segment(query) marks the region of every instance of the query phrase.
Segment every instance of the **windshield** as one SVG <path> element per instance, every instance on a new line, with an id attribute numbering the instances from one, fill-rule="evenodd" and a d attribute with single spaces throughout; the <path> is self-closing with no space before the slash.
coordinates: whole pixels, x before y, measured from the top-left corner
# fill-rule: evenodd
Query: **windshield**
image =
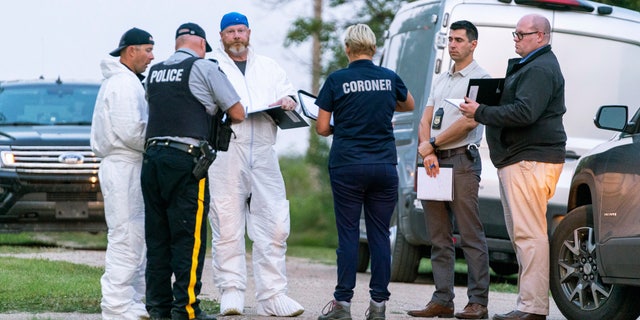
<path id="1" fill-rule="evenodd" d="M 398 13 L 389 29 L 389 38 L 386 40 L 382 66 L 393 70 L 401 77 L 416 101 L 416 106 L 424 104 L 431 84 L 430 80 L 433 69 L 433 58 L 436 54 L 434 43 L 438 28 L 434 21 L 440 8 L 440 2 L 426 3 L 409 10 Z M 406 116 L 411 116 L 411 113 L 405 113 Z"/>
<path id="2" fill-rule="evenodd" d="M 34 84 L 32 85 L 21 85 L 0 87 L 0 125 L 90 125 L 96 98 L 100 85 L 46 84 Z"/>

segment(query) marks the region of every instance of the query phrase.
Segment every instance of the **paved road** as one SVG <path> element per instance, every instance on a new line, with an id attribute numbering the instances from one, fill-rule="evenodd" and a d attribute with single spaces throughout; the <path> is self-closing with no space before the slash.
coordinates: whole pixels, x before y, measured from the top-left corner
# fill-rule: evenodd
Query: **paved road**
<path id="1" fill-rule="evenodd" d="M 305 312 L 297 319 L 316 319 L 321 313 L 323 308 L 332 298 L 332 294 L 335 283 L 336 271 L 335 266 L 322 264 L 299 258 L 288 258 L 287 264 L 289 279 L 289 295 L 297 300 L 306 308 Z M 434 286 L 428 283 L 428 279 L 419 279 L 419 283 L 391 283 L 389 288 L 392 294 L 390 300 L 387 304 L 387 319 L 415 319 L 406 314 L 407 310 L 415 309 L 423 307 L 434 290 Z M 104 252 L 100 251 L 62 251 L 40 253 L 37 257 L 55 260 L 65 260 L 97 266 L 103 266 Z M 352 313 L 353 319 L 365 319 L 365 312 L 369 304 L 368 283 L 370 276 L 367 272 L 357 275 L 357 285 L 355 294 L 352 304 Z M 45 314 L 0 314 L 0 319 L 23 320 L 43 319 L 56 320 L 96 320 L 101 319 L 100 314 L 86 314 L 68 313 L 62 314 L 49 313 Z M 505 313 L 510 311 L 515 307 L 516 295 L 506 293 L 490 292 L 488 309 L 491 316 L 496 313 Z M 255 315 L 255 306 L 253 278 L 250 276 L 245 304 L 245 315 L 239 316 L 219 317 L 219 319 L 237 320 L 244 319 L 292 319 L 290 318 L 262 317 Z M 210 258 L 205 265 L 204 273 L 202 299 L 219 299 L 219 295 L 212 282 L 212 271 Z M 455 301 L 456 311 L 460 310 L 467 304 L 465 287 L 455 287 L 456 296 Z M 558 320 L 565 319 L 550 298 L 551 306 L 549 320 Z M 30 254 L 23 257 L 34 257 Z"/>

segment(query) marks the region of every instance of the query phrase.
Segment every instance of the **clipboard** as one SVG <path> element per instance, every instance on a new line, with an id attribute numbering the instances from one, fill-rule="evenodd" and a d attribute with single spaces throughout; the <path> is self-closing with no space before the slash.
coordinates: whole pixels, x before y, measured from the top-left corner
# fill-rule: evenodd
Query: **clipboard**
<path id="1" fill-rule="evenodd" d="M 303 90 L 298 90 L 298 96 L 302 111 L 305 116 L 317 122 L 318 113 L 320 108 L 315 104 L 316 96 Z M 334 125 L 333 118 L 332 114 L 330 121 L 330 125 L 332 126 Z"/>
<path id="2" fill-rule="evenodd" d="M 469 84 L 467 90 L 467 95 L 470 99 L 482 104 L 495 106 L 499 105 L 504 86 L 505 78 L 474 78 L 469 80 Z"/>
<path id="3" fill-rule="evenodd" d="M 276 106 L 271 106 L 259 108 L 246 108 L 246 114 L 249 114 L 261 112 L 266 112 L 274 121 L 277 126 L 282 129 L 287 129 L 304 127 L 308 127 L 309 125 L 296 110 L 285 110 L 281 108 L 281 105 L 274 105 Z"/>
<path id="4" fill-rule="evenodd" d="M 421 200 L 444 201 L 453 201 L 454 198 L 453 193 L 453 187 L 454 183 L 453 176 L 453 166 L 442 164 L 440 166 L 439 174 L 435 177 L 431 177 L 427 175 L 423 164 L 418 164 L 416 172 L 417 178 L 417 199 Z"/>
<path id="5" fill-rule="evenodd" d="M 272 117 L 272 118 L 278 127 L 282 129 L 288 129 L 304 127 L 309 127 L 308 123 L 304 120 L 300 114 L 294 110 L 286 110 L 282 109 L 280 105 L 271 108 L 264 111 Z"/>

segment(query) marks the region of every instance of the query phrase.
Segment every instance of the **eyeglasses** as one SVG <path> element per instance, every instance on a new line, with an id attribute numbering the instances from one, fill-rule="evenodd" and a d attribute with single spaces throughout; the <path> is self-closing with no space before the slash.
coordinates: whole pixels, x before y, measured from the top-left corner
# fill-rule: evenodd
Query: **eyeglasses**
<path id="1" fill-rule="evenodd" d="M 540 31 L 535 31 L 531 32 L 525 33 L 516 32 L 512 32 L 513 37 L 519 39 L 517 40 L 522 40 L 525 36 L 535 34 L 539 32 Z"/>

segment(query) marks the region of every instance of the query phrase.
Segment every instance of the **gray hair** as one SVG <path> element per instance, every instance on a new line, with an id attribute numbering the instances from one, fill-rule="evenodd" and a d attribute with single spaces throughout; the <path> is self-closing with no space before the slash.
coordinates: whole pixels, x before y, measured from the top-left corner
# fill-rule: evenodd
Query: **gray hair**
<path id="1" fill-rule="evenodd" d="M 366 54 L 372 56 L 375 54 L 376 48 L 376 37 L 374 33 L 368 25 L 364 24 L 356 24 L 348 27 L 345 32 L 345 37 L 344 42 L 347 47 L 349 47 L 352 54 Z"/>

